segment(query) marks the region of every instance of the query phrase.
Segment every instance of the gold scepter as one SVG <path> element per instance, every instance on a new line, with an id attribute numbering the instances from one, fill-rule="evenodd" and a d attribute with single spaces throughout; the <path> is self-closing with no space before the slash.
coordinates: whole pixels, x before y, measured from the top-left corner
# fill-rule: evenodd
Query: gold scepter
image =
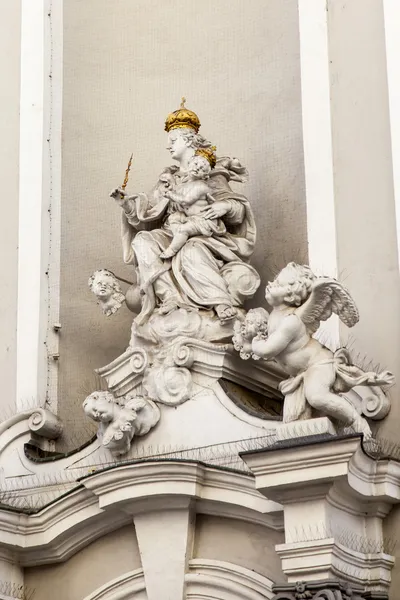
<path id="1" fill-rule="evenodd" d="M 126 170 L 125 175 L 124 181 L 121 187 L 121 188 L 124 192 L 129 179 L 129 174 L 132 163 L 133 155 L 133 153 L 132 153 L 129 160 L 128 165 Z"/>

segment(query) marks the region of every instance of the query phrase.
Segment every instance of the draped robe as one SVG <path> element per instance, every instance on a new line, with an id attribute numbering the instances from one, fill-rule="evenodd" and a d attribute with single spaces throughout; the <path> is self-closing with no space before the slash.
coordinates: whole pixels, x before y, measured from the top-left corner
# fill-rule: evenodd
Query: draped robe
<path id="1" fill-rule="evenodd" d="M 221 271 L 226 263 L 247 262 L 253 252 L 256 238 L 255 220 L 249 203 L 245 196 L 232 191 L 229 185 L 232 173 L 217 163 L 208 182 L 216 201 L 222 200 L 229 203 L 229 209 L 225 215 L 221 217 L 226 227 L 226 233 L 210 237 L 200 236 L 191 237 L 172 259 L 164 260 L 160 258 L 160 253 L 168 247 L 172 238 L 172 233 L 165 222 L 167 215 L 173 208 L 173 204 L 163 194 L 168 180 L 177 182 L 179 176 L 177 167 L 170 167 L 164 170 L 151 194 L 139 194 L 130 197 L 130 206 L 122 213 L 122 234 L 123 256 L 125 263 L 134 265 L 136 269 L 137 281 L 143 296 L 142 309 L 136 321 L 141 324 L 148 319 L 156 306 L 166 303 L 171 303 L 183 308 L 210 309 L 218 305 L 239 306 L 241 301 L 231 293 Z"/>

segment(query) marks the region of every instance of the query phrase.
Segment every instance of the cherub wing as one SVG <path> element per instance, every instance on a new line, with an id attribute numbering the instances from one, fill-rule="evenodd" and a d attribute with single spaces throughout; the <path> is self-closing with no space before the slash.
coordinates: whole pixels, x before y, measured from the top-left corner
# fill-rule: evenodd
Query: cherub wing
<path id="1" fill-rule="evenodd" d="M 296 310 L 296 313 L 301 319 L 306 326 L 310 335 L 314 334 L 318 329 L 321 321 L 327 320 L 333 313 L 337 314 L 343 323 L 348 327 L 352 327 L 358 322 L 359 318 L 358 310 L 348 290 L 340 283 L 337 280 L 325 277 L 319 277 L 314 281 L 311 294 L 305 303 Z"/>
<path id="2" fill-rule="evenodd" d="M 104 433 L 102 440 L 103 445 L 106 446 L 111 442 L 117 439 L 116 436 L 116 431 L 112 424 L 107 427 L 107 428 Z"/>

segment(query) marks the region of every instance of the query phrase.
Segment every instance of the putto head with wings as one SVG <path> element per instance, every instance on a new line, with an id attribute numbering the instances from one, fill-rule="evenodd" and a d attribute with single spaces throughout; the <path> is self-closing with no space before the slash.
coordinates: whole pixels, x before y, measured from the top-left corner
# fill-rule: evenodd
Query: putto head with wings
<path id="1" fill-rule="evenodd" d="M 116 456 L 123 455 L 129 451 L 134 436 L 141 436 L 146 434 L 158 423 L 160 416 L 160 410 L 154 402 L 146 398 L 129 395 L 117 399 L 110 391 L 95 391 L 86 398 L 83 404 L 85 414 L 100 424 L 98 432 L 98 436 L 103 446 L 109 450 Z"/>

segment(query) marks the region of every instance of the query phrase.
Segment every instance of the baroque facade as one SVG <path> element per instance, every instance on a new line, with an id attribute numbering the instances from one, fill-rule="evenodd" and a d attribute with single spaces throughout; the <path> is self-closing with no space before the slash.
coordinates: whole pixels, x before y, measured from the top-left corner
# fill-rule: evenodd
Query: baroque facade
<path id="1" fill-rule="evenodd" d="M 144 0 L 17 0 L 0 2 L 3 83 L 0 98 L 3 134 L 0 167 L 4 184 L 2 232 L 3 308 L 0 312 L 2 393 L 0 427 L 0 598 L 47 600 L 57 594 L 59 600 L 397 600 L 400 581 L 400 447 L 398 442 L 400 355 L 400 68 L 397 60 L 400 8 L 396 0 L 290 0 L 195 2 Z"/>

